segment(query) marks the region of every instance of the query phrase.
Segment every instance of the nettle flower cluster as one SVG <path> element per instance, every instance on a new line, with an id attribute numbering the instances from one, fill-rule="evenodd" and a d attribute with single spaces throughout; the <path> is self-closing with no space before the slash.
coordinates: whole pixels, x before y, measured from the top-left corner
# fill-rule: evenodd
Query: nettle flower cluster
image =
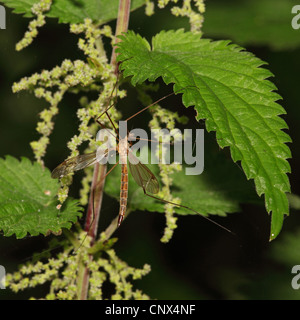
<path id="1" fill-rule="evenodd" d="M 25 34 L 23 38 L 16 44 L 16 50 L 19 51 L 28 46 L 32 43 L 34 39 L 38 34 L 38 28 L 41 27 L 46 24 L 44 13 L 45 12 L 49 11 L 52 3 L 52 0 L 41 0 L 33 5 L 31 9 L 32 14 L 37 17 L 36 18 L 36 19 L 31 20 L 28 26 L 28 30 Z"/>
<path id="2" fill-rule="evenodd" d="M 78 42 L 78 47 L 84 52 L 87 57 L 87 62 L 81 60 L 71 61 L 67 59 L 63 61 L 61 65 L 55 67 L 51 70 L 44 70 L 40 73 L 36 73 L 29 77 L 25 77 L 18 82 L 13 84 L 13 92 L 18 92 L 22 90 L 33 90 L 34 95 L 38 98 L 43 98 L 49 103 L 50 107 L 39 113 L 40 121 L 38 122 L 36 130 L 41 136 L 38 140 L 30 143 L 37 161 L 43 164 L 43 157 L 45 156 L 47 147 L 50 141 L 49 137 L 53 129 L 54 125 L 53 119 L 59 112 L 58 105 L 62 100 L 66 91 L 75 93 L 96 91 L 100 93 L 96 101 L 88 101 L 87 97 L 82 97 L 79 102 L 81 106 L 76 112 L 80 122 L 77 134 L 69 141 L 68 147 L 71 151 L 70 157 L 78 155 L 78 148 L 83 142 L 88 141 L 91 148 L 95 148 L 96 142 L 94 137 L 98 127 L 95 120 L 107 107 L 117 80 L 112 67 L 109 63 L 103 47 L 102 36 L 108 37 L 114 42 L 114 37 L 109 26 L 98 29 L 89 18 L 82 24 L 71 25 L 70 31 L 77 34 L 84 33 L 84 38 L 80 38 Z M 72 181 L 69 176 L 62 179 L 62 187 L 58 194 L 59 199 L 62 203 L 67 197 L 68 193 L 68 187 Z M 86 187 L 92 175 L 84 180 L 84 187 L 81 193 L 83 197 L 82 205 L 86 202 L 88 189 Z M 119 114 L 115 109 L 111 109 L 111 117 L 114 122 L 119 118 Z M 125 92 L 120 90 L 114 90 L 114 94 L 120 98 L 125 97 Z M 108 125 L 108 118 L 101 119 L 104 125 Z"/>
<path id="3" fill-rule="evenodd" d="M 151 111 L 153 118 L 149 124 L 150 128 L 161 129 L 163 125 L 170 131 L 175 129 L 175 124 L 176 122 L 184 124 L 189 120 L 183 116 L 181 117 L 177 114 L 162 108 L 158 105 L 152 107 Z M 171 174 L 182 170 L 182 165 L 174 162 L 174 163 L 168 165 L 161 163 L 159 164 L 161 180 L 163 184 L 162 190 L 159 192 L 158 197 L 174 203 L 181 204 L 181 199 L 177 198 L 173 198 L 172 194 L 170 189 L 172 185 L 172 181 Z M 177 226 L 176 222 L 178 218 L 174 216 L 174 206 L 170 204 L 166 203 L 165 205 L 165 209 L 166 225 L 163 236 L 161 239 L 162 242 L 167 243 L 172 237 Z M 156 155 L 159 159 L 163 159 L 167 150 L 163 143 L 160 148 L 157 149 Z"/>
<path id="4" fill-rule="evenodd" d="M 43 258 L 40 255 L 35 263 L 28 263 L 22 266 L 19 271 L 12 274 L 7 275 L 6 280 L 7 284 L 15 293 L 25 289 L 34 287 L 50 282 L 50 288 L 49 293 L 44 297 L 48 300 L 75 300 L 80 299 L 80 291 L 74 279 L 78 279 L 80 268 L 88 267 L 90 272 L 89 291 L 88 299 L 93 300 L 99 300 L 104 298 L 112 300 L 132 299 L 139 300 L 146 300 L 150 299 L 148 295 L 144 294 L 141 290 L 134 289 L 130 281 L 140 279 L 151 271 L 150 265 L 146 264 L 140 269 L 131 267 L 125 262 L 118 258 L 115 252 L 111 247 L 115 242 L 115 238 L 105 242 L 106 237 L 105 233 L 101 234 L 99 242 L 93 247 L 90 246 L 90 240 L 82 231 L 76 241 L 77 249 L 73 251 L 74 247 L 70 246 L 70 242 L 65 241 L 64 246 L 64 251 L 53 258 L 48 259 L 46 263 L 42 262 Z M 110 296 L 104 296 L 103 290 L 103 284 L 108 281 L 113 285 L 113 290 Z M 49 246 L 54 248 L 58 245 L 55 241 Z M 89 259 L 92 251 L 94 259 Z M 94 247 L 100 247 L 100 250 L 95 251 Z"/>
<path id="5" fill-rule="evenodd" d="M 40 136 L 38 140 L 30 143 L 37 161 L 43 165 L 43 161 L 54 125 L 54 118 L 59 112 L 59 108 L 66 92 L 77 94 L 94 91 L 99 93 L 97 99 L 90 101 L 84 94 L 79 100 L 79 107 L 76 112 L 79 122 L 78 133 L 73 136 L 67 145 L 70 150 L 70 157 L 78 155 L 78 147 L 85 142 L 90 143 L 85 152 L 94 151 L 98 146 L 94 136 L 99 128 L 95 120 L 109 105 L 112 99 L 122 98 L 127 94 L 116 86 L 117 78 L 105 52 L 103 42 L 103 37 L 110 39 L 112 46 L 116 41 L 110 26 L 95 26 L 90 19 L 85 19 L 84 23 L 70 25 L 70 32 L 83 35 L 78 41 L 78 46 L 86 56 L 86 60 L 77 60 L 73 61 L 66 59 L 59 65 L 50 70 L 43 70 L 28 77 L 24 77 L 18 82 L 13 84 L 13 92 L 24 90 L 32 91 L 37 98 L 43 99 L 49 104 L 48 108 L 40 112 L 36 129 Z M 100 254 L 93 251 L 95 246 L 90 247 L 86 233 L 79 233 L 79 242 L 70 246 L 70 242 L 65 243 L 63 252 L 44 263 L 40 261 L 26 264 L 17 272 L 7 276 L 8 286 L 16 291 L 35 286 L 50 281 L 50 292 L 46 299 L 78 299 L 78 288 L 75 281 L 78 271 L 78 266 L 88 266 L 90 271 L 89 294 L 90 299 L 103 299 L 102 286 L 105 281 L 109 281 L 115 285 L 115 293 L 109 298 L 114 299 L 148 299 L 149 297 L 138 290 L 133 290 L 129 279 L 138 279 L 150 272 L 150 266 L 146 265 L 141 269 L 132 268 L 118 258 L 111 247 L 104 246 Z M 42 0 L 32 7 L 32 13 L 37 17 L 29 23 L 28 30 L 21 41 L 16 45 L 16 49 L 20 50 L 28 46 L 38 34 L 37 29 L 45 24 L 45 13 L 51 8 L 52 0 Z M 194 11 L 191 0 L 184 0 L 181 8 L 174 5 L 170 11 L 176 16 L 185 16 L 189 18 L 192 30 L 196 32 L 200 30 L 203 19 L 204 5 L 203 1 L 194 0 Z M 163 126 L 171 130 L 175 127 L 175 122 L 184 122 L 183 118 L 158 106 L 152 108 L 153 119 L 148 126 L 158 129 Z M 160 164 L 160 171 L 161 179 L 164 185 L 159 196 L 173 202 L 180 203 L 180 199 L 173 198 L 170 191 L 172 180 L 169 175 L 176 170 L 181 170 L 181 165 L 177 164 L 168 165 Z M 166 203 L 166 228 L 161 241 L 168 242 L 171 238 L 176 225 L 173 206 Z M 88 167 L 83 179 L 80 200 L 82 205 L 87 204 L 92 172 Z M 69 186 L 72 181 L 71 175 L 61 178 L 61 188 L 58 193 L 59 202 L 64 202 L 68 195 Z M 120 113 L 114 108 L 110 108 L 110 118 L 115 122 L 120 119 Z M 146 14 L 151 15 L 154 11 L 154 3 L 149 0 L 146 3 Z M 159 8 L 163 8 L 169 3 L 177 3 L 177 0 L 159 0 L 158 4 Z M 106 126 L 110 126 L 109 119 L 105 116 L 100 121 Z M 164 153 L 163 146 L 159 152 Z M 93 260 L 89 259 L 93 254 Z"/>
<path id="6" fill-rule="evenodd" d="M 174 16 L 179 17 L 186 17 L 190 20 L 189 21 L 191 27 L 191 31 L 196 32 L 201 32 L 201 30 L 204 19 L 203 15 L 205 11 L 205 7 L 204 0 L 183 0 L 182 5 L 182 7 L 177 6 L 175 5 L 171 8 L 171 12 Z M 164 8 L 170 3 L 178 3 L 178 0 L 158 0 L 158 7 L 160 8 Z M 194 9 L 192 3 L 194 3 Z"/>

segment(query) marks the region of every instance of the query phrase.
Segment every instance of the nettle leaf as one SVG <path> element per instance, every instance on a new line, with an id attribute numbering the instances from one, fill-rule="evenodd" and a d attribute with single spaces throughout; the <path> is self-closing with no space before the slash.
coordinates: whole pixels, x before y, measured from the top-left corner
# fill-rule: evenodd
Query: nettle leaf
<path id="1" fill-rule="evenodd" d="M 266 79 L 272 75 L 270 71 L 259 67 L 265 63 L 242 48 L 227 41 L 212 41 L 208 39 L 200 39 L 199 36 L 183 30 L 160 32 L 152 40 L 152 46 L 143 38 L 133 32 L 129 32 L 121 37 L 122 41 L 118 45 L 118 61 L 122 62 L 121 67 L 125 76 L 132 76 L 131 81 L 134 86 L 147 80 L 154 81 L 161 76 L 166 84 L 175 83 L 174 92 L 183 91 L 183 103 L 186 107 L 193 106 L 197 113 L 196 120 L 205 119 L 207 131 L 216 131 L 217 142 L 221 148 L 229 146 L 233 162 L 241 161 L 241 165 L 248 179 L 254 179 L 258 196 L 265 195 L 265 205 L 268 213 L 272 212 L 271 231 L 270 239 L 274 239 L 281 230 L 284 215 L 289 213 L 288 203 L 286 192 L 290 192 L 290 185 L 286 173 L 290 172 L 290 167 L 286 159 L 292 156 L 286 143 L 291 141 L 290 137 L 281 130 L 287 128 L 285 121 L 277 115 L 286 113 L 284 109 L 274 101 L 282 98 L 272 90 L 276 89 L 275 85 Z"/>
<path id="2" fill-rule="evenodd" d="M 46 14 L 47 17 L 58 18 L 60 23 L 82 23 L 86 17 L 94 21 L 101 24 L 117 18 L 119 3 L 119 1 L 103 0 L 57 0 L 53 2 L 50 10 Z M 24 14 L 25 17 L 33 17 L 31 9 L 34 4 L 38 2 L 37 0 L 1 0 L 6 6 L 14 9 L 13 12 L 19 14 Z M 145 4 L 145 0 L 132 0 L 131 7 L 132 11 Z"/>
<path id="3" fill-rule="evenodd" d="M 58 203 L 56 195 L 59 187 L 58 181 L 51 178 L 50 172 L 47 168 L 43 169 L 38 163 L 32 163 L 27 158 L 23 158 L 19 161 L 11 156 L 7 156 L 5 160 L 0 158 L 0 231 L 1 229 L 6 237 L 15 234 L 17 238 L 24 238 L 28 233 L 33 236 L 40 234 L 59 233 L 63 227 L 70 229 L 71 225 L 81 216 L 81 208 L 76 200 L 69 198 L 59 211 L 56 207 Z"/>

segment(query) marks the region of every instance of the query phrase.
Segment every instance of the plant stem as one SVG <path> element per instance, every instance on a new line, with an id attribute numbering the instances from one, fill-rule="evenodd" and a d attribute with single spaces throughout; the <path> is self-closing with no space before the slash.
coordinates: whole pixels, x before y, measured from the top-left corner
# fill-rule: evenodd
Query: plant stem
<path id="1" fill-rule="evenodd" d="M 105 180 L 104 176 L 105 176 L 107 169 L 107 165 L 101 165 L 97 162 L 94 167 L 94 171 L 88 207 L 86 220 L 85 224 L 84 229 L 88 234 L 91 239 L 91 245 L 93 245 L 96 239 L 99 219 L 100 217 L 100 211 L 102 203 Z M 79 298 L 81 300 L 86 300 L 88 295 L 89 279 L 89 268 L 85 265 L 80 265 L 78 274 Z M 93 258 L 92 255 L 89 256 L 91 262 Z"/>
<path id="2" fill-rule="evenodd" d="M 100 216 L 100 211 L 102 202 L 104 185 L 105 181 L 104 177 L 106 173 L 107 169 L 107 165 L 101 165 L 97 162 L 94 167 L 93 178 L 92 182 L 88 208 L 87 212 L 87 216 L 84 229 L 92 239 L 91 246 L 94 242 L 97 234 L 97 229 Z"/>
<path id="3" fill-rule="evenodd" d="M 127 32 L 128 28 L 130 13 L 131 0 L 119 0 L 119 5 L 117 22 L 115 35 L 116 39 L 115 43 L 119 43 L 120 39 L 116 37 L 124 32 Z M 114 46 L 111 58 L 111 64 L 115 66 L 116 66 L 115 70 L 117 75 L 118 71 L 118 67 L 116 61 L 116 57 L 115 48 Z"/>
<path id="4" fill-rule="evenodd" d="M 95 242 L 97 234 L 98 224 L 103 195 L 105 181 L 104 177 L 106 173 L 106 165 L 100 165 L 97 162 L 94 167 L 94 171 L 88 207 L 86 220 L 84 230 L 88 232 L 88 234 L 91 238 L 91 246 Z M 127 31 L 128 27 L 130 12 L 130 8 L 131 0 L 119 0 L 119 6 L 117 22 L 115 36 Z M 89 270 L 87 266 L 79 266 L 78 285 L 79 292 L 78 296 L 80 300 L 86 300 L 88 296 L 89 278 Z M 114 67 L 115 71 L 115 74 L 118 74 L 118 66 L 116 60 L 115 46 L 114 46 L 111 58 L 111 63 Z M 120 39 L 116 38 L 116 43 L 120 41 Z M 90 255 L 90 260 L 92 260 L 94 256 Z"/>

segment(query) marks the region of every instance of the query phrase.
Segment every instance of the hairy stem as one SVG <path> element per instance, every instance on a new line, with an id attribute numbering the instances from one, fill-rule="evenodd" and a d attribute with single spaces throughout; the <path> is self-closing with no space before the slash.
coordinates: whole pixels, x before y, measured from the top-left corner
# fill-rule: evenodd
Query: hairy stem
<path id="1" fill-rule="evenodd" d="M 89 201 L 86 221 L 84 229 L 88 234 L 91 238 L 91 244 L 94 244 L 97 234 L 98 223 L 99 219 L 105 181 L 104 177 L 106 173 L 106 165 L 100 165 L 97 162 L 94 167 L 94 171 Z M 128 27 L 130 12 L 130 8 L 131 0 L 119 0 L 119 8 L 116 29 L 115 35 L 117 36 L 122 33 L 127 31 Z M 78 295 L 80 300 L 86 300 L 88 296 L 89 278 L 89 270 L 87 266 L 80 267 L 79 265 L 80 270 L 78 280 L 78 285 L 79 293 Z M 115 74 L 118 74 L 118 66 L 116 62 L 116 57 L 115 48 L 113 48 L 111 59 L 111 63 L 114 67 L 115 71 Z M 90 254 L 90 261 L 94 257 Z M 117 37 L 116 44 L 119 40 Z"/>

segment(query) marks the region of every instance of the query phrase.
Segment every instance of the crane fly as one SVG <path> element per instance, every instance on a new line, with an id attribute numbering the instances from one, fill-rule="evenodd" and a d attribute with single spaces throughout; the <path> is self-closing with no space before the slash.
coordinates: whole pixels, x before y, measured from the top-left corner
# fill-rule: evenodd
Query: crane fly
<path id="1" fill-rule="evenodd" d="M 233 232 L 222 225 L 207 217 L 195 210 L 187 206 L 179 204 L 156 197 L 150 194 L 157 194 L 159 191 L 159 184 L 157 179 L 147 166 L 140 162 L 128 147 L 128 142 L 127 135 L 123 138 L 116 136 L 119 142 L 116 148 L 119 154 L 119 160 L 105 175 L 103 179 L 114 169 L 119 162 L 121 162 L 121 175 L 120 198 L 120 204 L 118 220 L 118 228 L 123 220 L 126 212 L 128 196 L 128 166 L 135 181 L 143 190 L 144 194 L 156 200 L 192 211 L 221 228 L 232 234 L 235 234 Z M 97 156 L 97 152 L 94 152 L 86 154 L 80 155 L 67 159 L 55 168 L 52 172 L 51 177 L 54 178 L 60 178 L 72 172 L 80 170 L 92 165 L 101 160 Z M 184 88 L 174 92 L 173 92 L 161 98 L 140 110 L 136 113 L 125 120 L 126 122 L 142 112 L 166 98 L 183 90 Z M 110 104 L 101 115 L 97 117 L 96 121 L 102 128 L 106 128 L 98 119 L 104 114 L 106 114 L 117 135 L 119 134 L 111 118 L 108 113 L 108 110 L 115 105 L 114 104 Z M 108 149 L 103 153 L 103 157 L 107 157 L 110 150 Z"/>
<path id="2" fill-rule="evenodd" d="M 126 212 L 128 195 L 128 174 L 127 157 L 128 159 L 129 169 L 136 183 L 143 188 L 144 192 L 148 192 L 156 195 L 159 191 L 159 184 L 157 179 L 147 166 L 140 162 L 128 147 L 127 137 L 124 138 L 119 140 L 119 144 L 117 146 L 117 150 L 119 153 L 121 165 L 121 176 L 120 199 L 120 205 L 118 221 L 118 225 L 119 227 L 124 218 Z M 72 172 L 80 170 L 94 164 L 98 161 L 102 161 L 97 156 L 97 152 L 85 154 L 76 156 L 66 160 L 56 167 L 52 172 L 51 177 L 54 178 L 60 178 Z M 109 150 L 105 151 L 102 157 L 107 157 Z M 110 173 L 115 166 L 106 174 Z"/>
<path id="3" fill-rule="evenodd" d="M 202 216 L 202 217 L 220 227 L 230 233 L 234 234 L 233 232 L 222 225 L 201 214 L 195 210 L 187 206 L 179 204 L 156 197 L 147 193 L 156 194 L 159 192 L 159 184 L 157 179 L 148 167 L 142 163 L 137 158 L 128 147 L 127 137 L 126 137 L 119 140 L 119 144 L 117 146 L 121 162 L 121 175 L 120 198 L 120 204 L 118 220 L 118 227 L 120 226 L 124 218 L 126 212 L 128 195 L 128 167 L 129 166 L 130 171 L 135 181 L 143 190 L 145 195 L 160 201 L 184 208 Z M 51 176 L 53 178 L 60 178 L 72 172 L 80 170 L 94 164 L 98 161 L 102 161 L 97 156 L 97 152 L 93 152 L 91 153 L 85 154 L 70 158 L 64 161 L 53 170 Z M 119 160 L 107 173 L 104 178 L 114 169 L 119 162 Z M 106 150 L 103 157 L 108 155 L 109 150 Z M 128 160 L 128 166 L 127 165 L 127 158 Z"/>

